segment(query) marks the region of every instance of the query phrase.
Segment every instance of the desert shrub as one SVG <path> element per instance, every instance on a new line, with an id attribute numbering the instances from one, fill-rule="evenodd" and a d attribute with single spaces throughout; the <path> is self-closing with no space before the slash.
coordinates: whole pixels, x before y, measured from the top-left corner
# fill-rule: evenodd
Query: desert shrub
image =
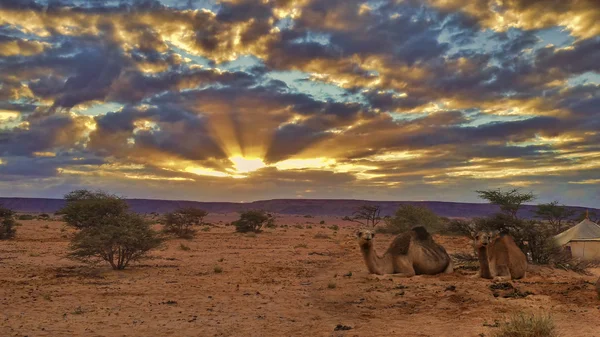
<path id="1" fill-rule="evenodd" d="M 222 273 L 223 271 L 222 267 L 218 266 L 215 266 L 213 270 L 214 270 L 214 273 Z"/>
<path id="2" fill-rule="evenodd" d="M 193 226 L 199 226 L 203 224 L 203 219 L 209 213 L 201 209 L 189 207 L 190 208 L 181 208 L 165 214 L 164 223 L 165 226 L 164 231 L 167 233 L 171 233 L 182 238 L 192 238 L 196 232 Z"/>
<path id="3" fill-rule="evenodd" d="M 46 213 L 41 213 L 43 214 L 39 214 L 38 217 L 39 220 L 48 220 L 50 219 L 50 215 Z"/>
<path id="4" fill-rule="evenodd" d="M 555 337 L 559 335 L 555 330 L 555 326 L 551 317 L 547 315 L 536 316 L 532 314 L 525 314 L 521 312 L 513 315 L 508 322 L 500 325 L 500 329 L 493 334 L 494 337 Z"/>
<path id="5" fill-rule="evenodd" d="M 443 222 L 443 226 L 442 227 L 441 232 L 445 234 L 459 235 L 464 236 L 471 238 L 472 234 L 475 230 L 475 225 L 472 221 L 468 221 L 459 219 L 449 219 Z"/>
<path id="6" fill-rule="evenodd" d="M 94 226 L 102 222 L 106 218 L 111 218 L 122 215 L 128 211 L 128 204 L 121 198 L 115 195 L 112 195 L 102 191 L 76 190 L 65 195 L 66 205 L 56 213 L 62 215 L 65 222 L 69 225 L 77 229 L 82 229 Z"/>
<path id="7" fill-rule="evenodd" d="M 322 225 L 326 223 L 324 222 L 326 221 L 322 220 L 318 223 L 321 224 L 322 224 Z"/>
<path id="8" fill-rule="evenodd" d="M 14 238 L 16 231 L 15 227 L 18 225 L 14 218 L 14 213 L 11 209 L 5 208 L 0 205 L 0 240 L 6 240 Z"/>
<path id="9" fill-rule="evenodd" d="M 339 226 L 334 224 L 334 225 L 327 227 L 330 229 L 335 231 L 339 230 Z"/>
<path id="10" fill-rule="evenodd" d="M 258 233 L 263 226 L 271 226 L 271 222 L 274 226 L 274 220 L 272 216 L 268 214 L 261 210 L 250 210 L 241 213 L 240 218 L 232 223 L 236 227 L 236 231 L 242 233 L 251 232 Z"/>
<path id="11" fill-rule="evenodd" d="M 158 233 L 150 228 L 150 224 L 143 219 L 140 215 L 133 213 L 123 213 L 117 215 L 103 216 L 98 221 L 94 221 L 94 225 L 89 227 L 85 227 L 74 236 L 71 242 L 69 257 L 85 262 L 92 263 L 103 260 L 109 263 L 113 269 L 118 270 L 125 269 L 131 261 L 135 261 L 141 259 L 152 249 L 159 247 L 163 240 Z"/>
<path id="12" fill-rule="evenodd" d="M 384 218 L 385 226 L 377 229 L 378 232 L 392 234 L 398 234 L 407 231 L 416 226 L 422 226 L 431 232 L 437 232 L 441 226 L 441 221 L 439 217 L 429 209 L 426 207 L 406 204 L 400 206 L 393 217 L 388 218 Z"/>
<path id="13" fill-rule="evenodd" d="M 315 239 L 329 239 L 331 238 L 328 234 L 324 233 L 319 233 L 321 232 L 317 233 L 314 236 Z"/>
<path id="14" fill-rule="evenodd" d="M 179 248 L 181 249 L 179 250 L 186 251 L 190 251 L 191 249 L 190 247 L 185 245 L 183 243 L 181 244 L 180 244 Z"/>
<path id="15" fill-rule="evenodd" d="M 29 214 L 22 214 L 17 217 L 19 221 L 20 220 L 24 220 L 25 221 L 29 220 L 33 220 L 36 218 L 33 215 Z"/>

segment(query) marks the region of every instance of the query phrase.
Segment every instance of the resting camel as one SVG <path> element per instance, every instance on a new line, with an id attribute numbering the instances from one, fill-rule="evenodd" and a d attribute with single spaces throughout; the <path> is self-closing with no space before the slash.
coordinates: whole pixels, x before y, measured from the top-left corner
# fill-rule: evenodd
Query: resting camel
<path id="1" fill-rule="evenodd" d="M 435 242 L 431 236 L 424 227 L 419 226 L 399 235 L 394 239 L 385 253 L 382 257 L 377 254 L 373 245 L 373 239 L 375 234 L 368 230 L 359 230 L 357 234 L 359 245 L 366 264 L 370 274 L 382 275 L 389 274 L 393 276 L 408 277 L 421 274 L 432 275 L 443 273 L 453 273 L 453 268 L 452 261 L 444 248 Z"/>
<path id="2" fill-rule="evenodd" d="M 527 268 L 527 259 L 525 255 L 515 243 L 512 237 L 506 233 L 490 232 L 481 231 L 473 235 L 474 239 L 473 244 L 478 253 L 478 257 L 480 265 L 480 269 L 476 277 L 500 280 L 520 279 L 525 277 Z"/>

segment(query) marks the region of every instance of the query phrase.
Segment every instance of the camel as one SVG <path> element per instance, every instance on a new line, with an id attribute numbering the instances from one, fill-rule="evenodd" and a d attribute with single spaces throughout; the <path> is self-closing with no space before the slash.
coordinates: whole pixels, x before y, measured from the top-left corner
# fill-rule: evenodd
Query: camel
<path id="1" fill-rule="evenodd" d="M 436 243 L 424 227 L 419 226 L 397 236 L 391 243 L 384 255 L 380 257 L 376 252 L 373 243 L 374 233 L 368 230 L 359 230 L 357 234 L 359 245 L 364 259 L 370 274 L 379 275 L 386 275 L 400 277 L 409 277 L 422 274 L 433 275 L 453 272 L 453 265 L 451 260 L 445 249 L 440 245 Z"/>
<path id="2" fill-rule="evenodd" d="M 515 243 L 512 237 L 508 233 L 488 232 L 481 231 L 481 232 L 471 234 L 474 238 L 473 245 L 477 252 L 480 265 L 480 269 L 478 273 L 475 277 L 498 280 L 520 279 L 526 277 L 527 263 L 527 259 L 525 255 Z"/>
<path id="3" fill-rule="evenodd" d="M 597 294 L 598 296 L 599 301 L 600 299 L 600 278 L 599 278 L 596 283 L 595 285 Z"/>

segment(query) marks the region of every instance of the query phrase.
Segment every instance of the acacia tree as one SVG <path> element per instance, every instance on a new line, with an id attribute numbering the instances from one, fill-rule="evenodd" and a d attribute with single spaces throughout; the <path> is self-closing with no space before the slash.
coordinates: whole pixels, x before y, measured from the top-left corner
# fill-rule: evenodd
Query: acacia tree
<path id="1" fill-rule="evenodd" d="M 352 217 L 348 218 L 351 221 L 359 223 L 363 225 L 368 226 L 375 227 L 381 220 L 380 214 L 381 210 L 380 206 L 374 205 L 364 205 L 354 212 L 353 211 Z"/>
<path id="2" fill-rule="evenodd" d="M 94 226 L 105 218 L 119 215 L 128 211 L 129 207 L 127 203 L 121 198 L 103 191 L 91 191 L 83 189 L 72 191 L 64 196 L 66 204 L 63 208 L 56 213 L 62 215 L 65 222 L 69 225 L 77 229 L 82 229 Z"/>
<path id="3" fill-rule="evenodd" d="M 492 204 L 498 205 L 503 212 L 509 215 L 514 219 L 518 219 L 517 213 L 523 203 L 535 200 L 536 196 L 532 193 L 523 193 L 518 189 L 514 189 L 507 191 L 502 191 L 499 189 L 494 190 L 476 190 L 480 198 L 487 200 Z"/>
<path id="4" fill-rule="evenodd" d="M 208 215 L 207 211 L 201 209 L 190 207 L 178 209 L 165 215 L 165 232 L 172 233 L 182 238 L 189 238 L 193 237 L 195 233 L 194 226 L 200 226 L 203 222 L 204 218 Z"/>
<path id="5" fill-rule="evenodd" d="M 535 217 L 547 221 L 551 225 L 555 234 L 560 233 L 564 228 L 564 223 L 575 215 L 575 211 L 563 205 L 561 206 L 558 205 L 558 201 L 554 201 L 552 202 L 538 205 L 535 211 Z"/>
<path id="6" fill-rule="evenodd" d="M 127 203 L 119 197 L 100 191 L 77 190 L 65 195 L 66 205 L 60 211 L 68 225 L 72 226 L 79 230 L 72 238 L 69 257 L 75 259 L 87 262 L 94 262 L 98 260 L 103 260 L 109 263 L 113 269 L 118 270 L 126 268 L 130 262 L 143 258 L 150 249 L 157 248 L 163 240 L 140 215 L 129 211 Z"/>
<path id="7" fill-rule="evenodd" d="M 236 231 L 244 233 L 247 232 L 252 232 L 259 233 L 263 225 L 270 226 L 274 221 L 273 217 L 269 214 L 262 210 L 248 210 L 240 214 L 240 217 L 241 218 L 231 223 L 236 227 Z"/>
<path id="8" fill-rule="evenodd" d="M 95 226 L 86 228 L 76 233 L 71 242 L 69 256 L 74 259 L 86 262 L 95 262 L 95 260 L 103 260 L 109 263 L 114 270 L 122 270 L 126 268 L 130 262 L 143 258 L 149 250 L 159 247 L 163 240 L 159 237 L 157 232 L 151 229 L 148 223 L 139 214 L 128 212 L 120 214 L 104 217 L 97 222 Z"/>

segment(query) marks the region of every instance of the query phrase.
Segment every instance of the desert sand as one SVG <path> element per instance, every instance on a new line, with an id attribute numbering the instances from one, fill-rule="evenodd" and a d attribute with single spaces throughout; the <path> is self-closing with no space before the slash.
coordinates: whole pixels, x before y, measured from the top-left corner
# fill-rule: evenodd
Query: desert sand
<path id="1" fill-rule="evenodd" d="M 406 279 L 379 280 L 369 277 L 354 237 L 358 225 L 331 217 L 286 216 L 278 218 L 278 225 L 289 225 L 285 228 L 267 229 L 257 236 L 234 233 L 234 227 L 224 225 L 236 217 L 232 215 L 211 215 L 208 220 L 216 225 L 209 231 L 199 231 L 194 240 L 172 239 L 159 250 L 152 252 L 149 259 L 134 264 L 126 271 L 113 271 L 105 264 L 91 267 L 65 258 L 71 230 L 59 221 L 22 221 L 15 240 L 0 242 L 0 336 L 423 336 L 489 336 L 509 314 L 522 310 L 529 312 L 551 312 L 561 336 L 600 336 L 600 304 L 593 285 L 600 270 L 593 270 L 595 277 L 532 265 L 526 279 L 511 282 L 515 289 L 491 289 L 493 281 L 471 278 L 475 273 L 472 263 L 457 261 L 454 275 L 418 276 Z M 435 239 L 446 247 L 450 254 L 473 252 L 466 238 L 436 235 Z M 380 253 L 385 250 L 392 236 L 377 234 L 376 247 Z M 328 227 L 338 223 L 338 232 Z"/>

